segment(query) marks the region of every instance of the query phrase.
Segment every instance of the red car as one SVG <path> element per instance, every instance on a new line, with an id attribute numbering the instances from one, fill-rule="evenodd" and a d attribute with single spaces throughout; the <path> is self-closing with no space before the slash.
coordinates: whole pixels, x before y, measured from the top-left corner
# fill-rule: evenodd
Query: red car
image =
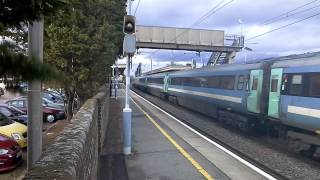
<path id="1" fill-rule="evenodd" d="M 22 151 L 18 144 L 12 139 L 4 135 L 0 134 L 0 172 L 11 170 L 15 168 L 22 163 Z"/>
<path id="2" fill-rule="evenodd" d="M 57 121 L 55 120 L 64 119 L 66 116 L 65 111 L 59 106 L 55 106 L 49 105 L 44 102 L 43 103 L 43 119 L 48 122 L 51 123 Z M 21 97 L 15 99 L 6 101 L 5 105 L 6 104 L 10 106 L 13 106 L 21 110 L 22 111 L 27 113 L 27 98 L 23 97 Z"/>

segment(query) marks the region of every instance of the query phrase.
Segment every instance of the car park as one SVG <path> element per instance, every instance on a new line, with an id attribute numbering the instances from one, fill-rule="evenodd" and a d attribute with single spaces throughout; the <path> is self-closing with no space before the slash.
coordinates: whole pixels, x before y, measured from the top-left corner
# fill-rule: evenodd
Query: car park
<path id="1" fill-rule="evenodd" d="M 27 117 L 26 113 L 13 106 L 9 106 L 6 104 L 0 104 L 0 113 L 4 114 L 6 116 L 10 119 L 21 123 L 23 124 L 27 124 Z"/>
<path id="2" fill-rule="evenodd" d="M 22 151 L 19 145 L 11 138 L 2 134 L 0 134 L 0 172 L 8 171 L 14 169 L 19 166 L 22 162 Z"/>
<path id="3" fill-rule="evenodd" d="M 44 120 L 51 123 L 57 121 L 55 120 L 64 119 L 65 117 L 65 112 L 64 107 L 54 105 L 49 103 L 45 100 L 44 100 L 42 105 L 43 109 L 43 116 Z M 25 97 L 21 97 L 11 100 L 9 100 L 5 103 L 11 106 L 14 106 L 19 109 L 27 113 L 27 98 Z"/>
<path id="4" fill-rule="evenodd" d="M 27 126 L 24 125 L 20 123 L 14 121 L 5 116 L 4 114 L 0 113 L 0 134 L 7 135 L 5 136 L 11 137 L 18 143 L 21 148 L 25 148 L 27 145 Z"/>

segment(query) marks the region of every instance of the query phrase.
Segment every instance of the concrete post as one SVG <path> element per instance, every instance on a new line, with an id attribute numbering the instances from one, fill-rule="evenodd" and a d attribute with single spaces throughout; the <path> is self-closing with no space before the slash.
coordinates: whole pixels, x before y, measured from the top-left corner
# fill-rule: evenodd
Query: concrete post
<path id="1" fill-rule="evenodd" d="M 34 80 L 29 82 L 28 93 L 28 105 L 27 109 L 28 113 L 28 125 L 27 156 L 27 170 L 30 171 L 35 162 L 40 159 L 42 152 L 42 126 L 43 122 L 42 105 L 42 96 L 41 92 L 42 88 L 42 83 L 38 80 Z M 29 30 L 28 38 L 29 46 L 29 57 L 35 59 L 40 62 L 43 62 L 43 20 L 39 21 L 32 23 L 34 24 L 29 24 Z"/>
<path id="2" fill-rule="evenodd" d="M 131 127 L 132 115 L 132 111 L 129 104 L 129 96 L 130 78 L 130 59 L 129 55 L 127 59 L 126 70 L 126 90 L 125 103 L 125 107 L 123 110 L 123 150 L 124 154 L 127 155 L 131 154 Z"/>

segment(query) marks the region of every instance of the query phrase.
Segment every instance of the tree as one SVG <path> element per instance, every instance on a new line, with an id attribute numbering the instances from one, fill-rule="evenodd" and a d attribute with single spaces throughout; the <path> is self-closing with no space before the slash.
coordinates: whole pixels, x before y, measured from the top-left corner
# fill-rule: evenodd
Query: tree
<path id="1" fill-rule="evenodd" d="M 0 30 L 3 31 L 8 29 L 9 28 L 24 28 L 24 25 L 30 21 L 38 20 L 43 16 L 49 16 L 55 13 L 56 10 L 61 7 L 65 5 L 65 2 L 61 0 L 22 0 L 24 1 L 18 0 L 1 0 L 0 3 Z"/>
<path id="2" fill-rule="evenodd" d="M 30 58 L 26 57 L 27 39 L 27 23 L 31 21 L 38 20 L 44 16 L 48 16 L 54 13 L 58 8 L 62 7 L 65 3 L 61 0 L 26 0 L 22 1 L 18 0 L 0 0 L 0 36 L 2 36 L 2 42 L 0 42 L 0 76 L 13 76 L 13 77 L 25 80 L 38 79 L 47 80 L 56 77 L 55 70 L 50 67 L 46 65 L 40 64 Z M 7 41 L 5 37 L 12 39 L 13 42 Z"/>
<path id="3" fill-rule="evenodd" d="M 115 0 L 71 0 L 69 4 L 57 12 L 54 17 L 49 18 L 44 21 L 47 22 L 45 30 L 45 56 L 44 60 L 50 64 L 54 65 L 58 70 L 66 75 L 66 79 L 62 82 L 66 93 L 68 104 L 67 114 L 72 116 L 72 102 L 76 93 L 82 102 L 93 95 L 106 80 L 108 73 L 107 68 L 111 66 L 114 62 L 121 46 L 122 40 L 122 21 L 125 10 L 124 2 Z"/>
<path id="4" fill-rule="evenodd" d="M 27 81 L 30 80 L 37 78 L 38 79 L 44 80 L 48 80 L 48 81 L 59 77 L 57 72 L 47 64 L 41 64 L 36 61 L 31 59 L 31 60 L 27 58 L 24 54 L 15 52 L 11 49 L 16 49 L 16 46 L 6 42 L 6 43 L 0 45 L 0 71 L 2 76 L 7 76 L 9 75 L 21 80 Z"/>

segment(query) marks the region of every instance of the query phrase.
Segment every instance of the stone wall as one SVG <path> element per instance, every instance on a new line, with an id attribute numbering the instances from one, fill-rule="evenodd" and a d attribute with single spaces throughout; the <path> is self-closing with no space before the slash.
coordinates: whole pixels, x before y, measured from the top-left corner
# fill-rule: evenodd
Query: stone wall
<path id="1" fill-rule="evenodd" d="M 70 123 L 59 136 L 55 139 L 54 143 L 48 146 L 40 159 L 26 176 L 24 179 L 33 179 L 42 180 L 59 179 L 82 180 L 86 180 L 97 179 L 98 162 L 99 154 L 107 127 L 108 123 L 108 112 L 109 92 L 104 89 L 94 97 L 86 101 L 77 114 L 72 119 Z"/>

